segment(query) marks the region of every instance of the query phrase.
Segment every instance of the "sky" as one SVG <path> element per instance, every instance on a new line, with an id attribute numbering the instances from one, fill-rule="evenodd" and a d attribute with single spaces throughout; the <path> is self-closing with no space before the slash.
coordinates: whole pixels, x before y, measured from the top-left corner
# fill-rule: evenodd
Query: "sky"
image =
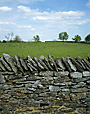
<path id="1" fill-rule="evenodd" d="M 68 41 L 69 40 L 73 40 L 71 39 L 75 37 L 75 35 L 80 35 L 83 41 L 85 37 L 85 36 L 89 34 L 90 34 L 90 0 L 0 0 L 0 40 L 6 40 L 5 36 L 12 32 L 14 33 L 13 39 L 17 34 L 23 41 L 32 41 L 33 37 L 34 36 L 39 35 L 41 41 L 49 41 L 58 40 L 59 34 L 59 33 L 63 32 L 67 32 L 69 35 Z"/>

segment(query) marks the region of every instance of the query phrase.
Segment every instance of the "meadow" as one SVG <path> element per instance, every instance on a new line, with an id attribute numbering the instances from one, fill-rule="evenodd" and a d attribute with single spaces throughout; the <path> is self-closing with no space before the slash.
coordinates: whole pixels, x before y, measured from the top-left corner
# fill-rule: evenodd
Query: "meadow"
<path id="1" fill-rule="evenodd" d="M 4 52 L 5 53 L 6 53 L 12 56 L 18 55 L 17 56 L 25 57 L 29 55 L 32 57 L 35 56 L 38 58 L 42 55 L 46 57 L 48 56 L 48 54 L 52 56 L 54 58 L 58 58 L 70 56 L 73 58 L 75 58 L 79 56 L 81 57 L 88 58 L 86 57 L 90 56 L 90 44 L 78 43 L 74 43 L 58 42 L 32 42 L 34 43 L 30 42 L 28 43 L 0 43 L 0 58 Z"/>

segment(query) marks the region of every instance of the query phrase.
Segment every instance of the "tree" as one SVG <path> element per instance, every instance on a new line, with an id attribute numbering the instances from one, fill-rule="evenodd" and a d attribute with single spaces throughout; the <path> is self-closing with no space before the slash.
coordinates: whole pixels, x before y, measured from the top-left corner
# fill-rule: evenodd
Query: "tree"
<path id="1" fill-rule="evenodd" d="M 81 36 L 77 35 L 74 36 L 76 37 L 71 39 L 74 40 L 76 42 L 82 41 L 81 40 Z"/>
<path id="2" fill-rule="evenodd" d="M 37 42 L 41 41 L 40 40 L 40 39 L 39 35 L 37 35 L 33 37 L 33 40 Z"/>
<path id="3" fill-rule="evenodd" d="M 21 42 L 21 37 L 20 39 L 18 35 L 16 35 L 13 41 L 16 42 Z"/>
<path id="4" fill-rule="evenodd" d="M 69 35 L 68 36 L 67 32 L 61 32 L 63 33 L 59 33 L 59 38 L 57 39 L 62 40 L 63 40 L 63 41 L 68 39 Z"/>
<path id="5" fill-rule="evenodd" d="M 13 31 L 12 33 L 11 31 L 11 42 L 12 40 L 12 39 L 14 35 Z"/>
<path id="6" fill-rule="evenodd" d="M 90 43 L 90 34 L 85 37 L 85 41 L 88 42 L 89 41 Z"/>
<path id="7" fill-rule="evenodd" d="M 7 43 L 8 42 L 10 38 L 10 34 L 9 32 L 7 36 L 4 37 L 7 39 Z"/>
<path id="8" fill-rule="evenodd" d="M 1 42 L 5 43 L 8 41 L 4 40 Z"/>
<path id="9" fill-rule="evenodd" d="M 7 39 L 7 42 L 12 41 L 13 35 L 14 35 L 12 31 L 10 34 L 9 32 L 6 36 L 5 34 L 5 38 Z M 10 38 L 11 38 L 11 39 L 10 40 Z"/>

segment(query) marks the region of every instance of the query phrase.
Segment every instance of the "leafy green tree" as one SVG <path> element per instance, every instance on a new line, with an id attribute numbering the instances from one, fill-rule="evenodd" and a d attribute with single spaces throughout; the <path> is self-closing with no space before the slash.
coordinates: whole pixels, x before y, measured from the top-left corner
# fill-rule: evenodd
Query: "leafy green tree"
<path id="1" fill-rule="evenodd" d="M 2 43 L 6 43 L 8 41 L 4 40 L 3 39 Z"/>
<path id="2" fill-rule="evenodd" d="M 90 34 L 85 37 L 85 41 L 88 42 L 89 41 L 90 43 Z"/>
<path id="3" fill-rule="evenodd" d="M 37 35 L 33 37 L 33 39 L 35 42 L 39 42 L 40 40 L 40 39 L 39 35 Z"/>
<path id="4" fill-rule="evenodd" d="M 21 42 L 21 38 L 17 35 L 16 35 L 13 41 L 16 42 Z"/>
<path id="5" fill-rule="evenodd" d="M 71 39 L 74 40 L 76 42 L 82 41 L 81 40 L 81 36 L 77 35 L 74 36 L 76 37 Z"/>
<path id="6" fill-rule="evenodd" d="M 68 36 L 67 32 L 61 32 L 63 33 L 59 33 L 59 38 L 57 39 L 62 40 L 63 40 L 63 41 L 68 39 L 69 35 Z"/>

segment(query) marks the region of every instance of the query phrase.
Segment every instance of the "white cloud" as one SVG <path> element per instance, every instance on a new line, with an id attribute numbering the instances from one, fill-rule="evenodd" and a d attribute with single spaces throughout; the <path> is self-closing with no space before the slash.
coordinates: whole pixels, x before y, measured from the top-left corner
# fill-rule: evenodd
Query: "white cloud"
<path id="1" fill-rule="evenodd" d="M 22 11 L 28 13 L 31 11 L 29 7 L 22 6 L 18 6 L 19 11 Z"/>
<path id="2" fill-rule="evenodd" d="M 20 25 L 17 27 L 24 29 L 30 29 L 32 31 L 36 29 L 29 25 Z"/>
<path id="3" fill-rule="evenodd" d="M 18 11 L 24 12 L 26 15 L 30 15 L 34 16 L 32 17 L 34 20 L 47 21 L 45 20 L 49 21 L 53 21 L 67 19 L 80 19 L 83 15 L 84 17 L 85 13 L 80 11 L 66 11 L 60 12 L 62 11 L 58 12 L 53 11 L 49 12 L 48 11 L 40 12 L 39 9 L 30 9 L 30 7 L 22 6 L 18 6 Z"/>
<path id="4" fill-rule="evenodd" d="M 27 16 L 27 20 L 29 18 L 34 20 L 34 21 L 38 20 L 36 21 L 41 21 L 45 22 L 50 25 L 50 23 L 53 25 L 57 25 L 55 24 L 60 25 L 66 25 L 64 24 L 69 25 L 82 25 L 88 23 L 90 20 L 86 19 L 81 20 L 83 19 L 81 18 L 85 16 L 85 12 L 81 11 L 62 11 L 64 12 L 58 11 L 59 12 L 53 11 L 49 12 L 49 11 L 40 12 L 39 9 L 30 9 L 30 7 L 22 6 L 18 6 L 18 11 L 22 11 L 21 12 L 23 11 L 23 13 L 26 19 Z"/>
<path id="5" fill-rule="evenodd" d="M 90 6 L 90 0 L 89 0 L 87 4 L 85 5 Z"/>
<path id="6" fill-rule="evenodd" d="M 40 15 L 42 13 L 38 11 L 40 10 L 38 9 L 30 9 L 30 7 L 28 7 L 21 5 L 22 6 L 18 6 L 18 11 L 20 11 L 26 14 L 27 15 Z"/>
<path id="7" fill-rule="evenodd" d="M 80 20 L 83 15 L 84 17 L 85 13 L 84 12 L 76 11 L 66 11 L 68 12 L 65 11 L 63 12 L 37 12 L 37 15 L 33 17 L 33 20 L 48 21 L 47 22 L 53 23 L 51 22 L 55 23 L 59 23 L 62 22 L 60 23 L 64 22 L 62 23 L 66 22 L 66 23 L 78 20 Z"/>
<path id="8" fill-rule="evenodd" d="M 3 12 L 11 11 L 13 9 L 6 6 L 2 6 L 4 7 L 0 7 L 0 11 L 5 11 Z"/>
<path id="9" fill-rule="evenodd" d="M 36 20 L 38 19 L 39 20 L 47 20 L 47 17 L 41 16 L 37 16 L 32 19 Z"/>
<path id="10" fill-rule="evenodd" d="M 11 22 L 0 22 L 0 25 L 15 25 L 15 23 Z"/>
<path id="11" fill-rule="evenodd" d="M 22 28 L 31 28 L 31 26 L 29 25 L 20 25 L 17 27 Z"/>

